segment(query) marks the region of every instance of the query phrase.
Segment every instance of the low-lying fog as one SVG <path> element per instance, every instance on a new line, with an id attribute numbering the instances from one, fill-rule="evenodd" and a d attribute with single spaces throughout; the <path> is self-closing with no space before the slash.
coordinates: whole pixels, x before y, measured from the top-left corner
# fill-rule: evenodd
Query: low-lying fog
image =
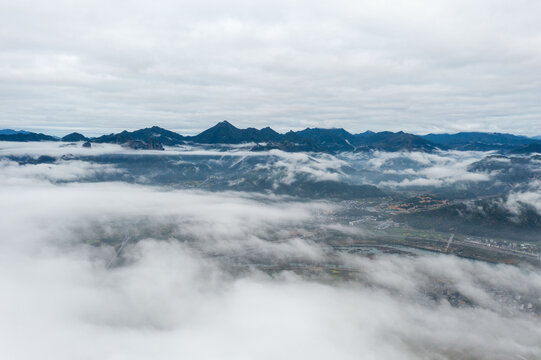
<path id="1" fill-rule="evenodd" d="M 76 159 L 24 165 L 6 157 L 0 166 L 0 292 L 0 358 L 5 359 L 330 359 L 541 359 L 541 318 L 533 313 L 522 311 L 517 304 L 525 298 L 541 303 L 541 270 L 528 266 L 495 265 L 451 256 L 420 253 L 416 256 L 383 253 L 372 256 L 332 253 L 326 244 L 309 235 L 330 230 L 351 238 L 371 236 L 361 230 L 320 222 L 320 216 L 333 210 L 337 204 L 323 200 L 300 200 L 287 196 L 229 191 L 212 192 L 111 181 L 82 182 L 91 175 L 125 173 L 118 166 Z M 355 278 L 335 278 L 330 271 L 316 274 L 267 267 L 282 263 L 323 264 L 330 262 L 355 274 Z M 453 173 L 462 176 L 458 181 L 481 181 L 464 178 L 465 162 L 471 163 L 473 154 L 465 154 L 465 158 L 450 154 L 447 164 L 453 169 L 437 179 L 448 182 Z M 433 294 L 438 287 L 448 288 L 468 301 L 454 303 Z M 60 152 L 45 154 L 2 145 L 1 155 L 64 155 Z M 329 155 L 328 162 L 318 161 L 321 172 L 348 177 L 342 166 L 331 171 L 333 160 Z M 305 153 L 283 163 L 297 164 L 297 171 L 318 174 L 312 165 L 303 167 Z M 391 155 L 383 155 L 371 161 L 375 167 L 384 167 Z M 431 155 L 416 155 L 433 165 Z M 425 178 L 435 178 L 434 172 L 426 171 Z"/>

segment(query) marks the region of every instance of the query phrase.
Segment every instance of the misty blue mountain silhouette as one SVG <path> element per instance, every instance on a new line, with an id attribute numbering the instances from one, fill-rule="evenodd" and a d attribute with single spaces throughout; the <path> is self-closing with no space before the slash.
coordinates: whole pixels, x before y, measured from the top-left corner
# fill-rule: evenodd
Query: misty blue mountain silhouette
<path id="1" fill-rule="evenodd" d="M 88 138 L 77 132 L 69 134 L 60 139 L 46 134 L 6 129 L 0 131 L 0 141 L 66 141 L 71 142 L 84 141 L 119 144 L 136 149 L 163 149 L 162 145 L 171 146 L 186 144 L 240 144 L 253 143 L 252 151 L 276 149 L 292 152 L 299 151 L 324 152 L 332 153 L 348 151 L 356 152 L 373 150 L 390 151 L 419 151 L 430 152 L 436 150 L 473 150 L 482 151 L 495 150 L 507 152 L 522 153 L 538 152 L 541 146 L 541 139 L 500 133 L 466 132 L 451 134 L 439 134 L 417 135 L 404 132 L 392 132 L 388 131 L 378 132 L 367 131 L 363 133 L 353 134 L 341 128 L 309 128 L 299 131 L 290 131 L 284 134 L 279 133 L 269 127 L 259 129 L 253 128 L 239 129 L 227 121 L 223 121 L 197 135 L 193 136 L 184 136 L 175 132 L 155 126 L 130 132 L 125 130 L 119 133 L 114 133 L 93 138 Z"/>

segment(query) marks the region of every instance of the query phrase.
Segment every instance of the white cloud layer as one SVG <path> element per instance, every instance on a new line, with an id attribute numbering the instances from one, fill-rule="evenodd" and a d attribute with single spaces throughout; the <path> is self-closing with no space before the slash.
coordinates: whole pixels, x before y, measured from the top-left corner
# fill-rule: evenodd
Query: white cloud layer
<path id="1" fill-rule="evenodd" d="M 11 184 L 20 185 L 26 182 L 32 184 L 37 180 L 41 180 L 45 182 L 67 182 L 80 181 L 104 174 L 120 174 L 123 172 L 109 165 L 102 165 L 81 161 L 64 161 L 48 164 L 35 164 L 21 165 L 14 161 L 0 160 L 0 185 L 7 186 Z"/>
<path id="2" fill-rule="evenodd" d="M 154 124 L 192 134 L 226 118 L 243 127 L 270 125 L 280 130 L 310 126 L 343 127 L 351 131 L 374 130 L 404 130 L 418 133 L 461 130 L 504 131 L 540 135 L 541 55 L 540 2 L 531 0 L 433 1 L 297 1 L 159 1 L 48 1 L 23 0 L 0 2 L 0 121 L 1 127 L 34 129 L 63 134 L 76 129 L 88 134 L 138 128 Z"/>
<path id="3" fill-rule="evenodd" d="M 260 179 L 272 181 L 274 188 L 282 184 L 290 185 L 297 181 L 340 181 L 358 184 L 373 184 L 379 186 L 394 188 L 425 188 L 464 187 L 493 180 L 497 172 L 476 172 L 468 170 L 470 165 L 492 154 L 491 152 L 459 151 L 442 151 L 434 153 L 414 152 L 393 152 L 343 153 L 336 155 L 320 153 L 292 153 L 276 150 L 255 152 L 236 146 L 226 149 L 210 149 L 199 146 L 166 147 L 166 151 L 140 151 L 127 149 L 114 144 L 96 144 L 90 149 L 82 148 L 80 144 L 67 145 L 56 142 L 0 142 L 0 156 L 11 157 L 30 157 L 37 160 L 40 156 L 54 157 L 57 162 L 37 165 L 20 165 L 13 161 L 3 160 L 0 165 L 3 170 L 0 179 L 9 182 L 25 181 L 29 178 L 64 182 L 87 180 L 100 175 L 120 174 L 124 171 L 111 165 L 100 164 L 92 162 L 93 157 L 108 155 L 161 156 L 166 157 L 173 156 L 181 158 L 171 165 L 193 164 L 195 168 L 202 167 L 228 167 L 240 175 L 229 183 L 230 187 L 248 181 L 243 175 L 258 174 Z M 138 182 L 145 182 L 142 176 Z M 82 157 L 84 161 L 75 159 Z"/>
<path id="4" fill-rule="evenodd" d="M 317 215 L 332 208 L 329 204 L 314 202 L 297 202 L 274 196 L 257 196 L 240 193 L 213 193 L 186 191 L 169 191 L 120 183 L 75 184 L 59 185 L 36 182 L 29 175 L 27 184 L 0 187 L 0 288 L 3 295 L 0 299 L 0 358 L 11 359 L 179 359 L 299 359 L 377 359 L 402 360 L 425 359 L 533 359 L 541 357 L 541 328 L 539 318 L 520 311 L 512 301 L 516 295 L 541 303 L 541 274 L 538 269 L 486 264 L 447 256 L 407 256 L 381 255 L 374 258 L 346 255 L 340 260 L 346 267 L 358 271 L 362 280 L 357 282 L 309 281 L 286 271 L 271 277 L 257 270 L 229 271 L 223 264 L 235 265 L 240 259 L 260 256 L 268 261 L 292 258 L 327 262 L 325 247 L 298 236 L 320 222 Z M 444 299 L 434 300 L 425 294 L 443 283 L 469 298 L 475 306 L 453 307 Z M 122 239 L 130 239 L 122 250 L 119 261 L 115 261 L 115 249 L 107 244 L 110 239 Z M 501 302 L 502 295 L 512 294 L 508 302 Z"/>
<path id="5" fill-rule="evenodd" d="M 505 205 L 512 213 L 519 215 L 521 212 L 521 205 L 525 204 L 531 207 L 541 214 L 541 180 L 535 180 L 528 184 L 528 189 L 525 191 L 511 192 L 508 196 Z"/>
<path id="6" fill-rule="evenodd" d="M 390 180 L 386 179 L 376 184 L 396 188 L 421 187 L 438 187 L 490 181 L 493 174 L 489 172 L 472 172 L 467 168 L 473 163 L 482 159 L 492 153 L 488 152 L 460 151 L 442 151 L 434 153 L 414 152 L 375 152 L 368 155 L 351 155 L 352 161 L 357 157 L 366 158 L 366 164 L 368 169 L 380 172 L 386 175 L 399 177 L 399 180 Z"/>
<path id="7" fill-rule="evenodd" d="M 170 156 L 187 156 L 191 159 L 200 157 L 200 163 L 233 167 L 247 159 L 253 157 L 262 158 L 261 163 L 244 165 L 249 171 L 268 172 L 265 176 L 274 179 L 275 186 L 282 184 L 290 184 L 300 179 L 315 181 L 337 181 L 347 178 L 341 168 L 348 166 L 347 161 L 339 159 L 332 155 L 322 153 L 318 154 L 292 153 L 274 149 L 269 151 L 250 151 L 243 146 L 232 146 L 226 150 L 210 149 L 198 146 L 188 146 L 166 147 L 166 151 L 142 151 L 128 149 L 116 144 L 93 144 L 92 148 L 83 148 L 80 143 L 67 144 L 56 142 L 6 142 L 0 141 L 0 156 L 11 157 L 29 157 L 35 160 L 43 156 L 55 157 L 56 162 L 34 165 L 21 165 L 16 162 L 6 159 L 0 160 L 0 182 L 4 180 L 8 183 L 15 181 L 24 181 L 37 178 L 49 181 L 70 181 L 87 180 L 91 177 L 101 174 L 121 174 L 122 170 L 116 168 L 112 165 L 92 163 L 92 158 L 103 155 Z M 189 160 L 177 160 L 176 165 L 189 163 Z M 85 157 L 85 161 L 75 160 L 74 157 Z M 237 182 L 243 182 L 242 178 Z"/>

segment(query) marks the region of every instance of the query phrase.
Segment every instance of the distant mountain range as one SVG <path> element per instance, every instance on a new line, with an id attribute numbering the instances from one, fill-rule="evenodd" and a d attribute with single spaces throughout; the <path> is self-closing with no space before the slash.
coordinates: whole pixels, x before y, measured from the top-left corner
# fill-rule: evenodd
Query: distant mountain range
<path id="1" fill-rule="evenodd" d="M 279 133 L 268 127 L 261 129 L 250 128 L 239 129 L 227 121 L 223 121 L 195 136 L 185 136 L 156 126 L 130 132 L 124 131 L 94 138 L 88 138 L 77 132 L 67 135 L 60 139 L 49 135 L 8 129 L 0 130 L 0 141 L 52 141 L 108 143 L 119 144 L 130 148 L 162 150 L 164 146 L 172 146 L 186 144 L 243 144 L 253 143 L 252 150 L 257 151 L 276 149 L 292 152 L 297 151 L 327 152 L 332 153 L 348 151 L 357 152 L 374 150 L 389 151 L 419 151 L 430 152 L 438 149 L 473 150 L 480 151 L 495 150 L 504 152 L 523 153 L 539 152 L 541 145 L 541 139 L 509 134 L 473 132 L 465 132 L 454 134 L 430 134 L 421 136 L 402 132 L 376 132 L 368 131 L 354 135 L 341 128 L 324 129 L 320 128 L 309 128 L 299 131 L 290 131 L 284 134 Z"/>
<path id="2" fill-rule="evenodd" d="M 25 134 L 29 133 L 29 132 L 21 130 L 15 131 L 17 130 L 7 129 L 4 129 L 0 130 L 0 135 L 8 135 L 21 134 Z"/>
<path id="3" fill-rule="evenodd" d="M 47 135 L 41 133 L 37 133 L 22 131 L 17 131 L 9 129 L 0 130 L 0 141 L 14 141 L 19 142 L 42 141 L 56 141 L 59 139 L 53 136 Z"/>
<path id="4" fill-rule="evenodd" d="M 432 142 L 443 145 L 449 148 L 460 150 L 479 150 L 483 151 L 490 150 L 505 150 L 516 149 L 535 143 L 541 143 L 540 139 L 526 137 L 502 133 L 465 132 L 464 132 L 454 134 L 430 134 L 422 136 L 425 139 Z"/>

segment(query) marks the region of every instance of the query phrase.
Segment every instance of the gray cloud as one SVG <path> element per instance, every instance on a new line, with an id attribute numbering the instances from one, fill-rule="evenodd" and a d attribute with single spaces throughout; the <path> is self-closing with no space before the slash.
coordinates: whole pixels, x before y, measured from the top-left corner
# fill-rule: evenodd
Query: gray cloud
<path id="1" fill-rule="evenodd" d="M 391 189 L 423 189 L 423 191 L 439 189 L 468 189 L 484 183 L 494 185 L 498 171 L 470 171 L 470 165 L 492 154 L 491 152 L 459 151 L 442 151 L 434 153 L 412 152 L 384 152 L 325 154 L 290 153 L 277 150 L 253 152 L 242 146 L 233 146 L 228 149 L 210 149 L 200 146 L 167 147 L 166 151 L 138 151 L 111 144 L 96 144 L 90 149 L 82 148 L 80 144 L 68 145 L 56 142 L 41 142 L 27 143 L 5 142 L 0 147 L 0 155 L 8 159 L 46 156 L 55 157 L 55 162 L 36 165 L 20 165 L 15 161 L 3 160 L 0 165 L 3 170 L 0 178 L 5 184 L 39 180 L 54 182 L 121 180 L 151 185 L 156 174 L 152 171 L 134 175 L 121 162 L 101 163 L 92 159 L 110 155 L 159 156 L 165 159 L 171 158 L 168 167 L 186 166 L 188 173 L 201 171 L 220 171 L 226 174 L 221 184 L 229 189 L 245 189 L 252 191 L 277 189 L 280 185 L 316 181 L 334 181 L 360 185 L 370 184 Z M 171 175 L 168 185 L 182 184 L 182 180 L 190 176 L 183 172 L 176 177 Z M 250 186 L 258 182 L 269 183 L 262 188 Z"/>
<path id="2" fill-rule="evenodd" d="M 79 181 L 84 180 L 105 174 L 120 174 L 123 172 L 110 165 L 100 165 L 82 161 L 62 161 L 50 164 L 20 165 L 15 161 L 0 160 L 0 168 L 1 172 L 0 179 L 0 183 L 4 186 L 11 184 L 20 185 L 25 182 L 32 184 L 37 180 L 41 180 L 45 182 L 62 182 Z"/>
<path id="3" fill-rule="evenodd" d="M 166 1 L 158 4 L 145 1 L 109 2 L 99 1 L 71 3 L 63 1 L 40 2 L 29 0 L 0 4 L 0 20 L 2 24 L 0 59 L 0 123 L 5 127 L 36 129 L 61 134 L 77 129 L 89 134 L 155 124 L 192 134 L 220 120 L 228 119 L 240 126 L 272 126 L 280 130 L 310 126 L 340 126 L 352 131 L 373 130 L 404 130 L 421 133 L 436 131 L 482 130 L 539 134 L 540 54 L 539 2 L 533 1 L 450 1 L 386 2 L 354 1 L 325 2 L 207 1 L 200 2 Z"/>
<path id="4" fill-rule="evenodd" d="M 91 149 L 81 147 L 81 144 L 68 145 L 56 142 L 34 142 L 30 143 L 4 142 L 0 147 L 0 156 L 11 156 L 22 157 L 29 156 L 35 159 L 45 155 L 57 158 L 57 162 L 50 164 L 20 166 L 17 162 L 4 160 L 0 164 L 0 168 L 5 171 L 0 177 L 0 181 L 4 178 L 9 181 L 23 181 L 27 178 L 39 178 L 51 181 L 72 181 L 84 179 L 88 180 L 91 176 L 107 173 L 111 174 L 115 173 L 119 174 L 123 171 L 111 165 L 96 164 L 91 162 L 92 157 L 114 154 L 148 156 L 193 156 L 200 157 L 204 164 L 233 167 L 249 158 L 255 157 L 263 159 L 260 163 L 247 165 L 250 169 L 259 172 L 267 172 L 265 177 L 273 178 L 276 186 L 280 184 L 290 184 L 302 178 L 317 181 L 333 180 L 337 181 L 348 177 L 341 169 L 348 166 L 347 161 L 328 154 L 291 153 L 278 150 L 252 152 L 244 146 L 233 145 L 226 151 L 195 146 L 167 147 L 167 151 L 146 151 L 142 153 L 138 151 L 111 144 L 94 144 Z M 91 161 L 72 160 L 74 156 L 85 157 Z M 177 160 L 176 165 L 189 163 L 189 160 Z M 207 158 L 211 156 L 219 157 L 219 159 Z M 241 177 L 237 182 L 243 182 Z"/>
<path id="5" fill-rule="evenodd" d="M 368 154 L 353 154 L 345 156 L 356 166 L 361 162 L 364 169 L 377 172 L 380 176 L 380 180 L 376 182 L 377 185 L 398 188 L 404 187 L 437 188 L 447 186 L 459 185 L 491 181 L 493 173 L 487 172 L 471 172 L 468 168 L 471 164 L 482 159 L 492 153 L 488 152 L 460 151 L 442 151 L 434 153 L 414 152 L 377 152 Z"/>
<path id="6" fill-rule="evenodd" d="M 288 153 L 276 150 L 272 150 L 268 153 L 276 159 L 263 165 L 257 165 L 256 168 L 258 170 L 262 169 L 271 171 L 276 176 L 278 176 L 280 183 L 289 184 L 293 183 L 300 176 L 307 176 L 310 180 L 323 181 L 327 180 L 336 181 L 347 177 L 342 171 L 342 167 L 348 166 L 347 162 L 339 159 L 334 156 L 326 154 L 322 154 L 312 155 L 304 153 Z"/>
<path id="7" fill-rule="evenodd" d="M 521 208 L 523 204 L 525 204 L 531 207 L 541 214 L 541 180 L 535 180 L 528 184 L 528 189 L 524 191 L 515 191 L 510 193 L 507 198 L 505 202 L 505 206 L 514 214 L 519 215 L 521 212 Z"/>

